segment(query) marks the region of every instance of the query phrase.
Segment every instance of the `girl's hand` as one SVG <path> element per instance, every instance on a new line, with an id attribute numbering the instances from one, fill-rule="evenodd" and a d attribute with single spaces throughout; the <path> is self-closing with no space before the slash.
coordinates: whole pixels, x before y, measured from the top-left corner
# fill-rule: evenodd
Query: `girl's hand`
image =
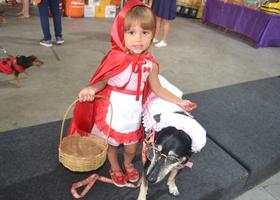
<path id="1" fill-rule="evenodd" d="M 88 86 L 86 87 L 80 91 L 79 96 L 78 94 L 78 98 L 80 102 L 93 101 L 94 99 L 95 91 L 93 87 L 92 86 Z"/>
<path id="2" fill-rule="evenodd" d="M 188 100 L 182 100 L 181 102 L 177 104 L 177 105 L 183 109 L 184 111 L 189 112 L 196 108 L 197 108 L 197 104 L 192 102 Z"/>

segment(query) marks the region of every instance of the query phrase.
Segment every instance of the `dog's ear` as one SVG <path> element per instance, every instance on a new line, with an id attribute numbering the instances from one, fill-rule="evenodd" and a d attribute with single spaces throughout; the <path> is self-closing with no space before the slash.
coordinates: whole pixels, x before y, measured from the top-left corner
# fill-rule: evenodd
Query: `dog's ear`
<path id="1" fill-rule="evenodd" d="M 29 56 L 27 58 L 31 63 L 37 59 L 37 57 L 33 55 Z"/>
<path id="2" fill-rule="evenodd" d="M 158 115 L 154 115 L 153 117 L 156 122 L 160 122 L 160 118 L 161 114 L 156 114 Z"/>
<path id="3" fill-rule="evenodd" d="M 23 66 L 21 67 L 27 68 L 31 66 L 32 66 L 32 64 L 37 58 L 34 56 L 30 56 L 26 57 L 28 56 L 24 56 L 20 55 L 22 56 L 18 56 L 16 57 L 17 61 L 17 64 Z"/>
<path id="4" fill-rule="evenodd" d="M 21 56 L 16 56 L 16 59 L 20 62 L 21 62 L 26 59 L 26 56 L 20 55 Z"/>
<path id="5" fill-rule="evenodd" d="M 23 66 L 23 68 L 26 64 L 26 56 L 20 55 L 22 56 L 16 56 L 16 60 L 17 64 Z"/>

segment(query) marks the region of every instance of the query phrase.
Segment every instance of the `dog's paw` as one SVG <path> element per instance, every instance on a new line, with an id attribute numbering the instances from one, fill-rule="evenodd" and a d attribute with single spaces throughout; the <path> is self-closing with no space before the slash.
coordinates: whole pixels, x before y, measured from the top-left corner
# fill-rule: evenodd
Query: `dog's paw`
<path id="1" fill-rule="evenodd" d="M 146 195 L 145 197 L 141 196 L 138 196 L 137 200 L 146 200 Z"/>
<path id="2" fill-rule="evenodd" d="M 175 186 L 171 187 L 173 186 L 169 186 L 169 192 L 171 195 L 178 196 L 180 195 L 180 193 L 177 187 Z"/>

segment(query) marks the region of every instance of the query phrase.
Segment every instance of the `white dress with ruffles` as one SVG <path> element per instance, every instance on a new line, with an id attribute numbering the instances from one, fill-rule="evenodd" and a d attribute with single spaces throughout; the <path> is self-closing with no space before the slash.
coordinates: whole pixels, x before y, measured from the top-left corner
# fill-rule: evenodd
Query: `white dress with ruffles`
<path id="1" fill-rule="evenodd" d="M 110 136 L 108 139 L 108 143 L 114 146 L 117 146 L 121 144 L 127 145 L 135 143 L 139 141 L 139 139 L 143 137 L 143 132 L 140 127 L 141 127 L 142 100 L 142 95 L 145 84 L 150 73 L 152 69 L 152 62 L 146 60 L 142 66 L 142 74 L 140 90 L 141 90 L 141 95 L 139 96 L 139 100 L 136 100 L 137 83 L 139 74 L 138 69 L 138 65 L 134 70 L 131 63 L 124 71 L 108 80 L 107 85 L 99 94 L 105 96 L 109 98 L 112 105 L 113 111 L 113 118 L 111 126 Z M 97 108 L 95 109 L 100 111 L 96 115 L 95 123 L 92 129 L 92 133 L 96 135 L 101 137 L 106 138 L 112 112 L 109 103 L 102 99 L 96 99 L 97 103 Z"/>

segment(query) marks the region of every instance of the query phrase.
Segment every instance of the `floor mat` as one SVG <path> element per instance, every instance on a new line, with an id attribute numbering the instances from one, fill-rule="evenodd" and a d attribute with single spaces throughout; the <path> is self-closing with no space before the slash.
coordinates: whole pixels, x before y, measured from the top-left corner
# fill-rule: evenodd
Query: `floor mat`
<path id="1" fill-rule="evenodd" d="M 280 170 L 280 110 L 280 77 L 274 77 L 230 86 L 192 94 L 184 96 L 198 103 L 198 109 L 193 113 L 199 121 L 203 124 L 207 131 L 210 138 L 239 162 L 249 171 L 250 175 L 246 186 L 249 188 Z"/>

